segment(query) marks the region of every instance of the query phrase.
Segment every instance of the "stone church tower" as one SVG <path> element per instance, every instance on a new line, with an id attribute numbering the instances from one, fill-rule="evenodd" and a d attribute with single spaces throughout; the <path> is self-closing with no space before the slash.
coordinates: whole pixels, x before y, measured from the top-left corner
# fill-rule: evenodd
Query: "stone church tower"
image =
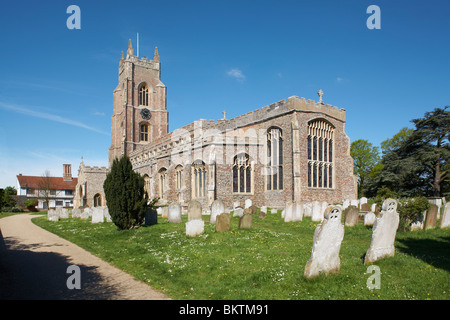
<path id="1" fill-rule="evenodd" d="M 124 154 L 128 155 L 140 146 L 148 144 L 154 141 L 158 138 L 168 133 L 168 114 L 166 104 L 166 87 L 161 81 L 161 67 L 158 49 L 155 48 L 153 60 L 144 57 L 141 59 L 134 55 L 134 50 L 130 39 L 129 41 L 126 57 L 122 53 L 119 65 L 119 83 L 113 93 L 113 113 L 111 119 L 111 145 L 109 149 L 109 167 L 111 166 L 114 159 L 119 158 Z"/>

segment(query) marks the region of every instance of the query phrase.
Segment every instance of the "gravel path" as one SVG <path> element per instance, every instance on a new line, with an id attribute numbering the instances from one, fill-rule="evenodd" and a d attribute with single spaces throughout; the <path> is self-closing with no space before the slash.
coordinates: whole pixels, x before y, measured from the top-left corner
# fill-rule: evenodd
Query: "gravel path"
<path id="1" fill-rule="evenodd" d="M 0 299 L 20 299 L 59 300 L 63 299 L 82 300 L 165 300 L 170 298 L 102 260 L 76 245 L 53 234 L 33 224 L 30 220 L 36 215 L 19 214 L 0 219 Z M 73 283 L 73 272 L 66 273 L 69 265 L 77 265 L 80 269 L 80 279 L 81 289 L 68 289 L 67 282 Z"/>

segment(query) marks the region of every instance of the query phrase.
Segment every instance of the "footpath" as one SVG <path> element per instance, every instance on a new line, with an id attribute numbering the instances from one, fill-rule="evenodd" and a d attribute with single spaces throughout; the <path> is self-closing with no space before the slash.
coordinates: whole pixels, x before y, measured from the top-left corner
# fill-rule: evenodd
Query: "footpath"
<path id="1" fill-rule="evenodd" d="M 149 286 L 135 279 L 130 275 L 104 261 L 72 243 L 53 234 L 37 226 L 30 220 L 37 215 L 18 214 L 0 219 L 0 300 L 145 300 L 169 300 L 169 297 L 153 289 Z M 80 290 L 76 288 L 70 289 L 76 282 L 75 275 L 79 275 Z M 79 272 L 74 272 L 70 266 L 79 266 Z"/>

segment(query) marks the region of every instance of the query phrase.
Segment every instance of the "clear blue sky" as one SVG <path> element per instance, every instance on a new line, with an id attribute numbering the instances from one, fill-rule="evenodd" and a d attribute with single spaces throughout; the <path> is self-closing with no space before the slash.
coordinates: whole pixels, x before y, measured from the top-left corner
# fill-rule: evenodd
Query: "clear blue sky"
<path id="1" fill-rule="evenodd" d="M 54 176 L 62 176 L 62 163 L 72 163 L 72 175 L 76 176 L 82 155 L 87 165 L 106 166 L 110 141 L 110 119 L 112 111 L 112 93 L 117 85 L 120 53 L 126 50 L 129 37 L 136 48 L 136 32 L 140 34 L 140 56 L 152 57 L 155 45 L 159 50 L 162 66 L 162 81 L 167 87 L 170 131 L 201 118 L 218 119 L 226 109 L 228 119 L 294 95 L 316 100 L 318 88 L 324 91 L 324 102 L 347 110 L 346 132 L 351 140 L 366 139 L 377 146 L 405 126 L 412 127 L 411 119 L 422 117 L 425 112 L 450 104 L 450 1 L 375 0 L 283 1 L 238 0 L 126 1 L 48 1 L 3 1 L 0 6 L 0 186 L 16 185 L 16 174 L 41 176 L 46 169 Z M 366 27 L 367 7 L 374 4 L 381 8 L 381 30 L 370 30 Z M 81 30 L 68 30 L 66 8 L 73 3 L 81 8 Z"/>

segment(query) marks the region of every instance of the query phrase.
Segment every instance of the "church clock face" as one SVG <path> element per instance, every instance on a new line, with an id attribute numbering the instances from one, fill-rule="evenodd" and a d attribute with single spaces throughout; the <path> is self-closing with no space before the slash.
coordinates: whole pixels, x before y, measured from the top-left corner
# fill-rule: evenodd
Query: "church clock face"
<path id="1" fill-rule="evenodd" d="M 149 109 L 148 108 L 145 108 L 141 109 L 140 113 L 142 117 L 142 118 L 147 120 L 151 118 L 151 113 Z"/>

